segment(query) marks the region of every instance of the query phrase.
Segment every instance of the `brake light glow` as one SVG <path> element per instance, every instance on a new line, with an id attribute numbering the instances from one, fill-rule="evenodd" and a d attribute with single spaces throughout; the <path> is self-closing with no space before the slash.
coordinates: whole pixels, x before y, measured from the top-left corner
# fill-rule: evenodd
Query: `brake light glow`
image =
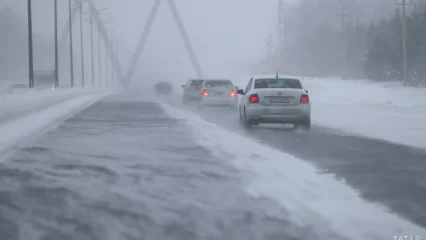
<path id="1" fill-rule="evenodd" d="M 309 101 L 309 96 L 305 94 L 302 94 L 301 98 L 300 96 L 300 103 L 309 103 L 310 99 Z"/>
<path id="2" fill-rule="evenodd" d="M 231 91 L 230 96 L 234 97 L 235 96 L 237 95 L 236 90 L 237 89 L 235 89 Z"/>
<path id="3" fill-rule="evenodd" d="M 259 103 L 259 98 L 257 94 L 253 94 L 251 95 L 250 95 L 249 99 L 250 103 Z"/>
<path id="4" fill-rule="evenodd" d="M 204 88 L 201 93 L 202 93 L 202 96 L 208 96 L 208 93 Z"/>

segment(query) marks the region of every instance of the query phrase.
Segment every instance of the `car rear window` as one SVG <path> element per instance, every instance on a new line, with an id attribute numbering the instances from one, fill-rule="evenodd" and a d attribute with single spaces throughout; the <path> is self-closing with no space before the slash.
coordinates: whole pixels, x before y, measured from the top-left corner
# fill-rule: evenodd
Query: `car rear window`
<path id="1" fill-rule="evenodd" d="M 206 81 L 205 85 L 207 88 L 216 87 L 233 87 L 233 83 L 229 80 L 210 80 Z"/>
<path id="2" fill-rule="evenodd" d="M 162 83 L 159 83 L 155 86 L 160 87 L 169 87 L 173 86 L 169 83 L 165 82 L 160 82 Z"/>
<path id="3" fill-rule="evenodd" d="M 193 86 L 194 87 L 199 86 L 203 84 L 204 80 L 191 80 L 190 84 L 189 85 L 189 86 Z"/>
<path id="4" fill-rule="evenodd" d="M 296 79 L 284 78 L 271 78 L 269 79 L 256 79 L 254 85 L 254 89 L 276 88 L 285 88 L 302 89 L 302 86 L 300 80 Z"/>

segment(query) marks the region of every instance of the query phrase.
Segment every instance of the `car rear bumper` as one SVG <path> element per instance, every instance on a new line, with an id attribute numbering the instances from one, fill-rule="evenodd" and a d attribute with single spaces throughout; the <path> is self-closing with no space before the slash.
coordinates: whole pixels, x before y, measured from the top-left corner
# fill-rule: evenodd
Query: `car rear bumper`
<path id="1" fill-rule="evenodd" d="M 170 89 L 157 89 L 156 92 L 157 93 L 163 94 L 164 93 L 170 93 L 173 91 Z"/>
<path id="2" fill-rule="evenodd" d="M 237 97 L 213 97 L 207 96 L 209 97 L 202 97 L 200 104 L 200 105 L 207 106 L 236 106 L 238 102 L 237 101 Z"/>
<path id="3" fill-rule="evenodd" d="M 182 97 L 184 98 L 184 99 L 188 101 L 199 101 L 201 97 L 197 95 L 186 95 Z"/>
<path id="4" fill-rule="evenodd" d="M 309 105 L 298 105 L 300 106 L 282 108 L 274 107 L 254 106 L 246 109 L 246 117 L 248 121 L 259 123 L 297 123 L 305 121 L 310 119 L 311 111 Z"/>
<path id="5" fill-rule="evenodd" d="M 311 118 L 308 116 L 297 116 L 299 117 L 293 116 L 277 116 L 267 115 L 269 116 L 265 116 L 251 117 L 248 119 L 248 121 L 254 123 L 294 123 L 292 124 L 304 122 L 309 120 Z"/>

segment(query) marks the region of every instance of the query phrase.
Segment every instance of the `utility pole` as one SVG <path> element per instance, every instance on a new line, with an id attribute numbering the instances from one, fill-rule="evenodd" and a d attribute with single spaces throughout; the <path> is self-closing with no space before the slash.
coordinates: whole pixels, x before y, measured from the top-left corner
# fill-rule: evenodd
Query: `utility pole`
<path id="1" fill-rule="evenodd" d="M 402 0 L 402 3 L 397 3 L 397 5 L 402 6 L 402 48 L 403 72 L 403 78 L 404 84 L 406 87 L 408 83 L 407 72 L 407 58 L 406 39 L 406 6 L 412 4 L 412 2 L 407 2 L 407 0 Z"/>
<path id="2" fill-rule="evenodd" d="M 114 48 L 115 46 L 115 50 L 117 57 L 119 64 L 120 62 L 120 57 L 119 52 L 118 41 L 115 41 Z M 117 76 L 118 78 L 118 75 Z"/>
<path id="3" fill-rule="evenodd" d="M 272 52 L 271 54 L 272 48 L 271 50 L 272 46 L 272 34 L 269 34 L 269 36 L 267 42 L 268 53 L 269 65 L 269 74 L 272 74 Z"/>
<path id="4" fill-rule="evenodd" d="M 92 88 L 96 87 L 95 86 L 94 79 L 95 79 L 94 70 L 94 52 L 93 35 L 93 18 L 92 14 L 93 14 L 91 11 L 90 16 L 90 25 L 91 47 L 91 68 L 92 84 Z"/>
<path id="5" fill-rule="evenodd" d="M 119 51 L 118 46 L 118 40 L 117 42 L 116 40 L 114 45 L 117 58 L 119 63 L 120 63 Z M 118 88 L 119 82 L 119 76 L 117 72 L 117 68 L 115 72 L 116 73 L 115 76 L 115 87 Z"/>
<path id="6" fill-rule="evenodd" d="M 282 0 L 277 0 L 279 1 L 278 16 L 279 37 L 279 47 L 281 62 L 285 61 L 284 60 L 284 28 L 283 9 L 283 5 Z"/>
<path id="7" fill-rule="evenodd" d="M 71 87 L 74 87 L 74 74 L 73 57 L 73 47 L 72 24 L 72 15 L 71 4 L 71 0 L 69 0 L 69 4 L 68 8 L 69 12 L 69 26 L 70 32 L 69 36 L 70 44 L 70 64 L 71 82 Z"/>
<path id="8" fill-rule="evenodd" d="M 111 62 L 111 87 L 114 86 L 114 68 Z"/>
<path id="9" fill-rule="evenodd" d="M 56 89 L 57 88 L 59 84 L 59 58 L 58 53 L 59 55 L 58 48 L 58 8 L 57 0 L 54 0 L 54 7 L 55 11 L 54 16 L 54 24 L 55 30 L 54 28 L 55 44 L 55 81 L 54 85 Z"/>
<path id="10" fill-rule="evenodd" d="M 99 30 L 98 32 L 98 67 L 99 81 L 98 83 L 99 87 L 102 87 L 102 82 L 101 65 L 101 38 Z"/>
<path id="11" fill-rule="evenodd" d="M 303 39 L 303 49 L 301 57 L 302 62 L 307 62 L 308 56 L 308 49 L 307 51 L 308 45 L 308 26 L 310 25 L 308 21 L 308 17 L 306 13 L 305 13 L 303 18 L 303 22 L 300 23 L 300 25 L 303 29 L 301 32 L 301 39 Z M 306 67 L 303 71 L 305 74 L 306 76 Z M 310 73 L 310 70 L 309 71 Z"/>
<path id="12" fill-rule="evenodd" d="M 114 85 L 114 68 L 112 62 L 111 63 L 111 87 L 115 86 Z M 114 43 L 112 39 L 111 40 L 111 44 L 113 51 L 114 49 Z"/>
<path id="13" fill-rule="evenodd" d="M 307 27 L 309 26 L 308 19 L 307 15 L 305 13 L 303 20 L 302 24 L 301 22 L 300 25 L 302 28 L 303 26 L 303 31 L 302 35 L 303 34 L 302 38 L 304 39 L 306 45 L 307 41 Z"/>
<path id="14" fill-rule="evenodd" d="M 347 50 L 346 31 L 346 17 L 348 17 L 350 15 L 346 12 L 344 0 L 342 0 L 342 9 L 341 11 L 337 16 L 341 17 L 341 23 L 342 35 L 341 39 L 342 43 L 342 55 L 343 71 L 342 78 L 346 79 L 347 77 Z"/>
<path id="15" fill-rule="evenodd" d="M 108 57 L 107 46 L 105 46 L 105 87 L 108 87 L 108 72 L 109 74 L 108 67 Z M 109 41 L 109 39 L 106 40 Z"/>
<path id="16" fill-rule="evenodd" d="M 82 87 L 86 86 L 85 85 L 85 81 L 84 76 L 85 76 L 84 65 L 84 58 L 83 33 L 83 0 L 79 0 L 80 2 L 80 35 L 81 53 L 81 64 L 82 82 Z"/>
<path id="17" fill-rule="evenodd" d="M 28 39 L 29 67 L 29 87 L 30 89 L 34 87 L 34 74 L 33 55 L 33 49 L 32 24 L 32 11 L 31 0 L 28 0 L 27 2 L 27 6 L 28 14 L 27 12 L 28 24 Z"/>

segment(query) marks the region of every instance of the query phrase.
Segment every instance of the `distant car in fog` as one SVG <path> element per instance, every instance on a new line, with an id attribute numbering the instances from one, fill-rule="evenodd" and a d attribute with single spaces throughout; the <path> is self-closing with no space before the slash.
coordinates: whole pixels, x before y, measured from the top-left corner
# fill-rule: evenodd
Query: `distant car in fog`
<path id="1" fill-rule="evenodd" d="M 201 89 L 203 84 L 205 80 L 201 79 L 189 79 L 186 83 L 185 85 L 182 85 L 183 91 L 183 100 L 182 98 L 183 104 L 186 104 L 191 101 L 199 102 L 201 97 Z"/>
<path id="2" fill-rule="evenodd" d="M 276 76 L 254 77 L 250 79 L 246 88 L 237 90 L 238 94 L 243 95 L 239 105 L 239 118 L 242 126 L 249 128 L 260 123 L 290 123 L 295 125 L 295 127 L 300 126 L 306 129 L 310 129 L 311 125 L 311 106 L 308 91 L 304 89 L 300 80 L 295 78 L 280 77 L 278 74 Z"/>
<path id="3" fill-rule="evenodd" d="M 199 107 L 203 108 L 207 106 L 218 106 L 229 107 L 236 110 L 238 104 L 238 100 L 237 91 L 234 85 L 231 80 L 225 79 L 209 79 L 204 81 L 201 88 L 201 97 L 199 101 Z"/>
<path id="4" fill-rule="evenodd" d="M 173 85 L 171 83 L 167 82 L 160 82 L 154 85 L 155 89 L 155 90 L 157 94 L 168 94 L 172 93 L 173 89 Z"/>

